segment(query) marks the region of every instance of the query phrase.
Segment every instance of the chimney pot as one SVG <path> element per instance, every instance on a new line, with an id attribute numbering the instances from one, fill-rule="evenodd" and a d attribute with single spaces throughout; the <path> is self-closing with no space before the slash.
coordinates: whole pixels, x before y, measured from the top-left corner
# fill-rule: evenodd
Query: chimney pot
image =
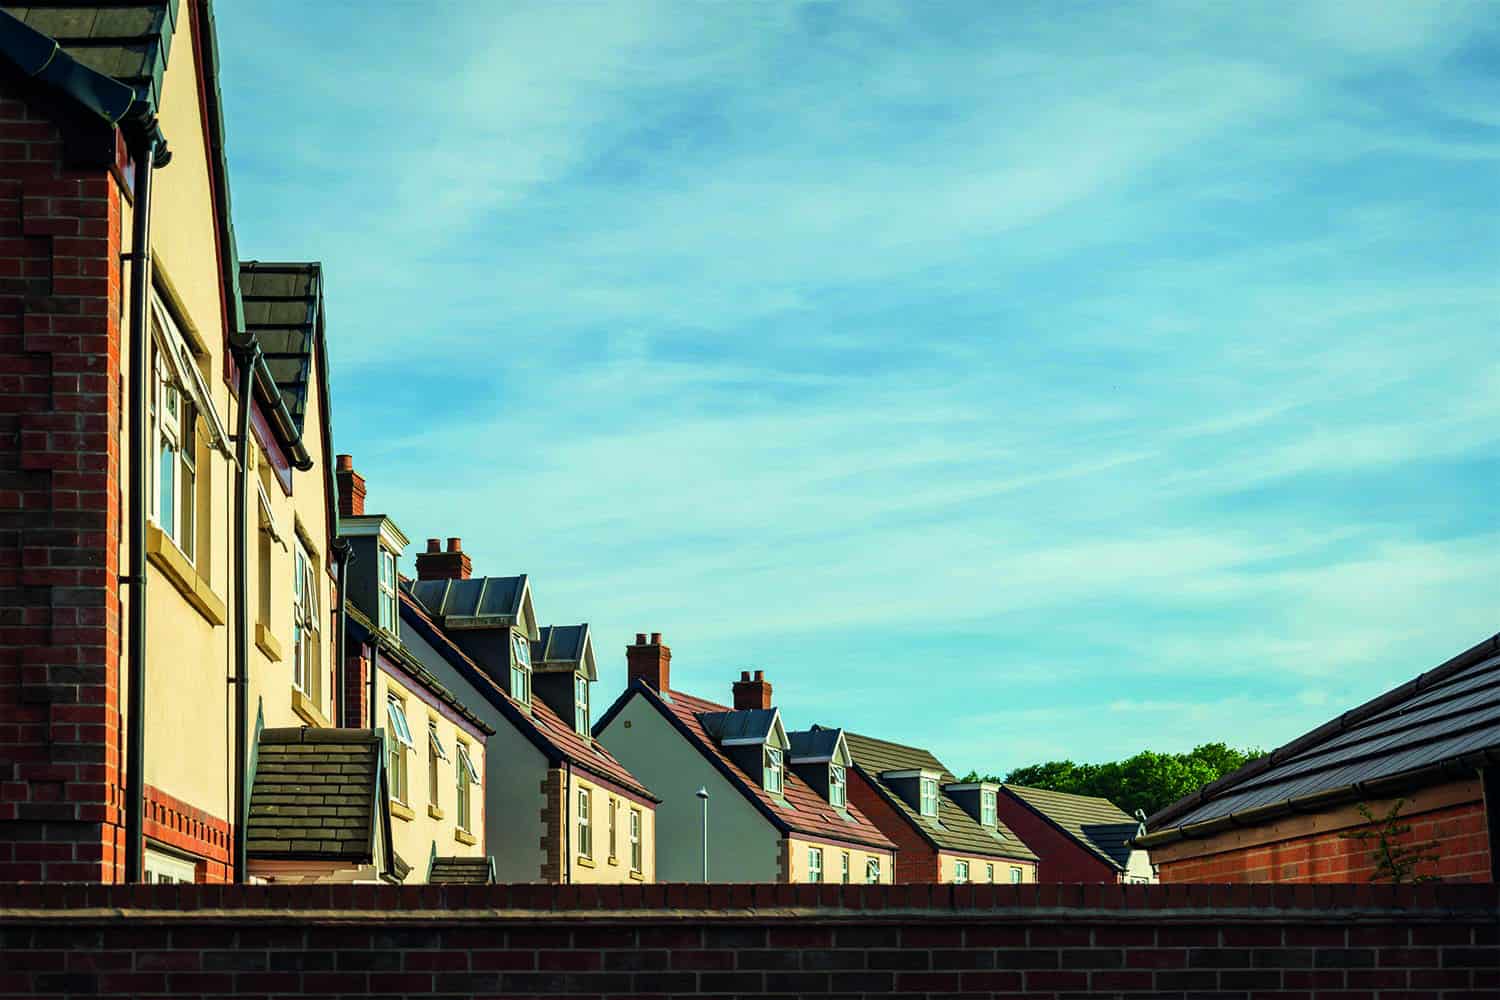
<path id="1" fill-rule="evenodd" d="M 441 540 L 437 538 L 429 538 L 427 541 L 427 546 L 426 551 L 435 553 L 441 551 Z"/>
<path id="2" fill-rule="evenodd" d="M 653 645 L 660 645 L 662 641 L 662 633 L 658 632 L 654 632 L 650 634 L 650 643 Z"/>
<path id="3" fill-rule="evenodd" d="M 754 670 L 754 681 L 764 681 L 764 674 L 763 670 Z"/>
<path id="4" fill-rule="evenodd" d="M 353 471 L 352 455 L 348 454 L 340 454 L 336 456 L 337 466 L 337 471 Z"/>
<path id="5" fill-rule="evenodd" d="M 645 646 L 647 640 L 646 633 L 636 633 L 635 638 L 635 645 Z"/>
<path id="6" fill-rule="evenodd" d="M 447 537 L 447 551 L 453 553 L 462 552 L 461 537 Z"/>
<path id="7" fill-rule="evenodd" d="M 638 678 L 659 693 L 669 692 L 671 650 L 661 639 L 661 632 L 650 633 L 651 642 L 647 645 L 645 633 L 636 633 L 636 644 L 626 646 L 628 681 L 633 682 Z"/>
<path id="8" fill-rule="evenodd" d="M 750 681 L 750 673 L 747 671 L 741 671 L 740 682 L 746 682 Z"/>

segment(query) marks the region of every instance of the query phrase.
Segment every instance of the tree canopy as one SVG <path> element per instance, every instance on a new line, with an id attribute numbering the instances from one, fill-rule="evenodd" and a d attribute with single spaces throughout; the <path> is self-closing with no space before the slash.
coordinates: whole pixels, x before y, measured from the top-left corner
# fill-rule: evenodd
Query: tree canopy
<path id="1" fill-rule="evenodd" d="M 1107 798 L 1130 814 L 1139 808 L 1149 815 L 1262 755 L 1263 751 L 1254 748 L 1236 749 L 1220 742 L 1202 744 L 1187 753 L 1162 753 L 1146 750 L 1124 760 L 1102 763 L 1076 763 L 1070 760 L 1051 761 L 1015 768 L 1002 778 L 971 772 L 964 781 L 997 781 L 1065 792 Z"/>

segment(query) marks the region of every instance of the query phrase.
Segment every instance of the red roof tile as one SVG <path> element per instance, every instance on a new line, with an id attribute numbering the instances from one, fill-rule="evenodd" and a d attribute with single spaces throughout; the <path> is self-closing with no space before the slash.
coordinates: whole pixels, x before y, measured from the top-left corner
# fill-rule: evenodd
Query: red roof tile
<path id="1" fill-rule="evenodd" d="M 894 850 L 896 845 L 887 837 L 852 804 L 847 807 L 847 819 L 787 767 L 783 771 L 783 796 L 790 810 L 762 787 L 760 775 L 746 775 L 706 732 L 698 718 L 700 714 L 733 711 L 728 707 L 691 696 L 674 689 L 669 692 L 670 702 L 650 691 L 653 700 L 658 701 L 681 723 L 700 752 L 719 761 L 744 778 L 744 784 L 761 805 L 795 833 Z"/>

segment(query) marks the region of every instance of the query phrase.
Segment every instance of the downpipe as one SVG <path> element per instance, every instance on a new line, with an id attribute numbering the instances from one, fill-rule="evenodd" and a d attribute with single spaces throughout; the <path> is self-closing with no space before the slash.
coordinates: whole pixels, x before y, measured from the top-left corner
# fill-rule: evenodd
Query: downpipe
<path id="1" fill-rule="evenodd" d="M 249 655 L 248 570 L 249 446 L 254 372 L 262 359 L 259 342 L 252 341 L 248 346 L 236 346 L 233 351 L 239 374 L 239 402 L 236 453 L 234 565 L 234 689 L 235 711 L 234 761 L 235 769 L 235 809 L 233 870 L 235 884 L 244 884 L 248 881 L 247 854 L 249 805 L 248 774 L 248 675 Z"/>

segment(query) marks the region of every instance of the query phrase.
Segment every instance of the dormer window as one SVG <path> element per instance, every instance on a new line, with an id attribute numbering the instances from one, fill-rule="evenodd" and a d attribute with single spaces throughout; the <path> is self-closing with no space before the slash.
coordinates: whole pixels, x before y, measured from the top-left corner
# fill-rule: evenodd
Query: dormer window
<path id="1" fill-rule="evenodd" d="M 378 550 L 378 616 L 377 623 L 378 627 L 388 632 L 396 632 L 397 611 L 396 570 L 396 555 L 389 550 L 382 547 Z"/>
<path id="2" fill-rule="evenodd" d="M 589 717 L 590 713 L 589 700 L 589 683 L 586 677 L 581 674 L 574 674 L 574 730 L 583 736 L 589 736 Z"/>
<path id="3" fill-rule="evenodd" d="M 936 778 L 921 777 L 919 788 L 919 810 L 921 815 L 925 817 L 936 817 L 938 813 L 938 783 Z"/>
<path id="4" fill-rule="evenodd" d="M 781 795 L 783 786 L 783 755 L 780 749 L 768 746 L 764 749 L 764 762 L 763 785 L 765 789 L 772 794 Z"/>
<path id="5" fill-rule="evenodd" d="M 847 803 L 846 780 L 845 768 L 838 764 L 829 764 L 829 792 L 828 796 L 830 804 L 840 809 L 846 808 Z"/>
<path id="6" fill-rule="evenodd" d="M 527 637 L 518 631 L 512 632 L 513 660 L 511 671 L 511 696 L 524 704 L 530 704 L 530 643 Z"/>
<path id="7" fill-rule="evenodd" d="M 981 824 L 992 829 L 997 825 L 996 791 L 989 789 L 982 789 L 980 799 Z"/>

